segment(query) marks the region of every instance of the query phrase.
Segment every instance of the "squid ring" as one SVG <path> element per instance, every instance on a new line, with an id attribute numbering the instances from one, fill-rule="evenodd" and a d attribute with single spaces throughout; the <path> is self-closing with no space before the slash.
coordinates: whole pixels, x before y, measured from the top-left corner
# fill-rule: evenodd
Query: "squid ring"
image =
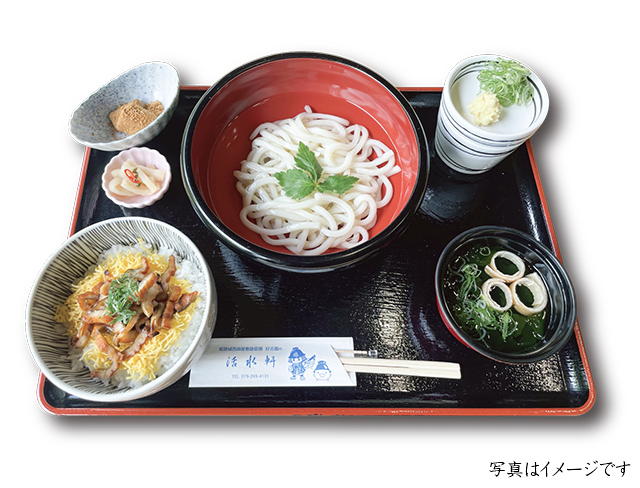
<path id="1" fill-rule="evenodd" d="M 482 296 L 490 307 L 501 312 L 508 310 L 513 304 L 512 292 L 505 282 L 497 278 L 492 278 L 485 281 L 482 286 Z M 491 297 L 491 292 L 495 287 L 503 291 L 506 303 L 503 307 Z"/>
<path id="2" fill-rule="evenodd" d="M 517 280 L 523 277 L 526 269 L 524 261 L 517 255 L 508 251 L 498 251 L 493 255 L 489 264 L 485 266 L 485 272 L 493 278 L 497 278 L 509 283 Z M 518 271 L 513 275 L 506 274 L 499 270 L 495 261 L 498 256 L 509 261 L 517 267 Z"/>
<path id="3" fill-rule="evenodd" d="M 548 299 L 546 289 L 540 277 L 537 274 L 533 273 L 511 283 L 510 287 L 513 298 L 513 306 L 521 315 L 529 316 L 541 312 L 546 307 Z M 529 289 L 533 296 L 533 302 L 530 307 L 524 304 L 518 295 L 517 290 L 517 286 L 523 286 Z"/>

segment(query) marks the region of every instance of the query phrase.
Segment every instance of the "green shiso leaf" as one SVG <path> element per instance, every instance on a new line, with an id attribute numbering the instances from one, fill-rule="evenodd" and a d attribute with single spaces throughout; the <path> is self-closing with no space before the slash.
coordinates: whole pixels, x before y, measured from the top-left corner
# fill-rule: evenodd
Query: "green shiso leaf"
<path id="1" fill-rule="evenodd" d="M 294 199 L 302 199 L 311 193 L 314 189 L 315 185 L 308 173 L 307 173 L 301 169 L 291 169 L 286 171 L 276 173 L 275 176 L 286 195 Z"/>
<path id="2" fill-rule="evenodd" d="M 303 143 L 299 141 L 298 154 L 294 157 L 297 167 L 307 172 L 310 176 L 313 182 L 317 182 L 319 180 L 322 173 L 322 167 L 318 162 L 313 152 Z"/>
<path id="3" fill-rule="evenodd" d="M 322 183 L 320 180 L 322 173 L 322 167 L 318 162 L 314 154 L 304 143 L 300 142 L 297 155 L 294 158 L 297 168 L 275 173 L 275 177 L 286 195 L 293 199 L 300 200 L 311 194 L 315 190 L 324 193 L 330 192 L 341 194 L 352 188 L 358 180 L 356 177 L 344 175 L 330 175 Z"/>
<path id="4" fill-rule="evenodd" d="M 347 191 L 353 187 L 358 180 L 358 178 L 353 176 L 341 175 L 331 175 L 326 178 L 324 182 L 317 184 L 317 190 L 322 193 L 331 192 L 341 194 Z"/>

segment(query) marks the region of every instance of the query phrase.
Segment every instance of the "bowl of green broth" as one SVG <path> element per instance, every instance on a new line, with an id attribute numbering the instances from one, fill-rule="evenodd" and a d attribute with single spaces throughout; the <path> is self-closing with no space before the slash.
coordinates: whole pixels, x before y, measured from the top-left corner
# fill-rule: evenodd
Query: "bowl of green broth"
<path id="1" fill-rule="evenodd" d="M 482 226 L 465 231 L 452 240 L 443 250 L 436 268 L 436 291 L 439 313 L 449 331 L 461 342 L 486 357 L 505 363 L 529 363 L 542 360 L 558 352 L 566 343 L 573 333 L 576 320 L 576 303 L 574 290 L 569 277 L 559 260 L 548 248 L 528 234 L 511 228 L 495 226 Z"/>

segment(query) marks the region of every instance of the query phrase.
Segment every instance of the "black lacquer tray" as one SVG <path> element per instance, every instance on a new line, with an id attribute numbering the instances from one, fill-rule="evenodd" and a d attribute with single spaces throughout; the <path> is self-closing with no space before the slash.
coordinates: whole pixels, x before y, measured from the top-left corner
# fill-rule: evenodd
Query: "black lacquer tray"
<path id="1" fill-rule="evenodd" d="M 350 268 L 319 274 L 301 274 L 273 269 L 244 259 L 219 241 L 201 222 L 189 203 L 179 172 L 180 146 L 185 124 L 194 106 L 208 87 L 182 87 L 178 108 L 166 129 L 146 146 L 164 153 L 171 165 L 174 178 L 166 195 L 152 207 L 136 210 L 122 208 L 109 201 L 100 187 L 103 168 L 116 153 L 87 149 L 70 233 L 102 220 L 125 215 L 148 216 L 174 225 L 191 238 L 207 258 L 215 279 L 219 297 L 219 313 L 213 337 L 353 337 L 356 350 L 376 349 L 380 357 L 391 358 L 452 361 L 461 364 L 462 380 L 359 374 L 357 387 L 321 388 L 190 388 L 188 374 L 168 389 L 146 398 L 120 404 L 97 404 L 66 394 L 41 376 L 37 395 L 44 410 L 57 415 L 579 415 L 591 409 L 596 394 L 577 322 L 571 339 L 557 355 L 532 365 L 507 365 L 487 359 L 458 342 L 447 330 L 438 313 L 434 285 L 435 265 L 442 250 L 459 232 L 481 225 L 503 225 L 529 233 L 560 256 L 529 141 L 485 175 L 468 177 L 449 170 L 431 150 L 432 164 L 427 191 L 420 209 L 405 232 L 371 258 Z M 433 141 L 441 89 L 413 88 L 402 90 L 423 123 L 428 141 Z"/>

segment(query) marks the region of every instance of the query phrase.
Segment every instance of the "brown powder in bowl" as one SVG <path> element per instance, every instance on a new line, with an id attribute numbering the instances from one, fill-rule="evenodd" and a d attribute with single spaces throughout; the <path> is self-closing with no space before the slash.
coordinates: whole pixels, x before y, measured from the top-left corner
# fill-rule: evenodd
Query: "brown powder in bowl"
<path id="1" fill-rule="evenodd" d="M 144 105 L 137 98 L 131 102 L 121 105 L 115 110 L 110 113 L 109 117 L 116 130 L 123 132 L 128 135 L 134 134 L 146 127 L 158 117 L 164 110 L 162 103 L 157 101 Z"/>
<path id="2" fill-rule="evenodd" d="M 150 103 L 145 106 L 146 109 L 152 112 L 157 116 L 159 116 L 164 110 L 164 108 L 161 102 L 156 100 Z"/>

